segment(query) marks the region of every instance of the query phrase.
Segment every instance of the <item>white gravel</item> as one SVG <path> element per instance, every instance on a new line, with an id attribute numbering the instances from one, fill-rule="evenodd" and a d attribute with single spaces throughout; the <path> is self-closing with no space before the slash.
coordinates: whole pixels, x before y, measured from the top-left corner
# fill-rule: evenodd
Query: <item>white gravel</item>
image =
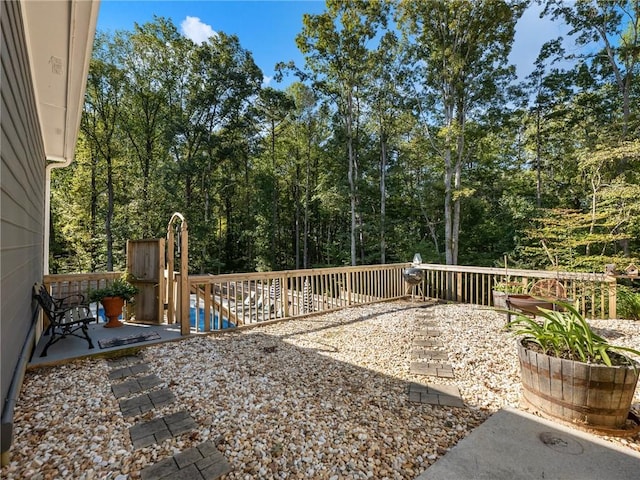
<path id="1" fill-rule="evenodd" d="M 499 408 L 519 405 L 520 381 L 514 338 L 503 330 L 505 315 L 468 305 L 429 305 L 404 301 L 361 307 L 224 334 L 202 336 L 146 348 L 139 355 L 176 395 L 177 402 L 136 418 L 123 418 L 110 386 L 108 362 L 101 359 L 89 359 L 27 372 L 15 416 L 15 432 L 10 464 L 2 469 L 2 479 L 138 479 L 142 468 L 204 441 L 213 440 L 234 469 L 229 479 L 309 479 L 413 479 Z M 409 374 L 413 331 L 428 319 L 440 322 L 441 338 L 455 372 L 455 379 L 437 379 Z M 200 426 L 198 430 L 151 447 L 133 450 L 127 429 L 140 421 L 186 409 Z M 466 408 L 436 407 L 408 402 L 407 387 L 409 381 L 457 384 Z M 640 323 L 628 321 L 595 321 L 591 324 L 620 345 L 640 346 Z M 640 435 L 630 438 L 604 438 L 640 453 Z M 640 410 L 640 390 L 635 391 L 634 410 Z"/>

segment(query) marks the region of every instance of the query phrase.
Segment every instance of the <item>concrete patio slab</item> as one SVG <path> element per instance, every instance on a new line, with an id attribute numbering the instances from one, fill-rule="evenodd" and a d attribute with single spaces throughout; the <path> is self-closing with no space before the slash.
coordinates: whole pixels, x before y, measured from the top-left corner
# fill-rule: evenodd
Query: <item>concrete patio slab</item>
<path id="1" fill-rule="evenodd" d="M 40 338 L 28 365 L 29 368 L 53 365 L 65 362 L 71 359 L 112 354 L 117 351 L 136 349 L 148 345 L 178 340 L 185 337 L 181 336 L 179 325 L 170 324 L 146 325 L 125 322 L 121 328 L 104 328 L 104 323 L 95 323 L 89 324 L 89 335 L 92 339 L 95 347 L 89 350 L 86 340 L 73 336 L 69 336 L 50 346 L 47 356 L 43 357 L 40 356 L 49 337 L 44 335 Z M 99 348 L 99 341 L 119 337 L 124 337 L 152 332 L 158 333 L 160 339 L 152 340 L 136 343 L 105 348 Z"/>
<path id="2" fill-rule="evenodd" d="M 419 476 L 416 480 L 531 480 L 536 479 L 559 480 L 569 479 L 592 480 L 632 480 L 640 478 L 640 454 L 617 446 L 598 437 L 515 409 L 507 408 L 497 412 Z"/>

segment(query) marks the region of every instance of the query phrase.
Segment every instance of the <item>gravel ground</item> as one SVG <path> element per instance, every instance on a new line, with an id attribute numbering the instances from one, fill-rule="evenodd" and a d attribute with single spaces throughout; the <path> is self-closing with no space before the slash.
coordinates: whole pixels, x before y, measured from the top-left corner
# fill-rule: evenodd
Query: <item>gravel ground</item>
<path id="1" fill-rule="evenodd" d="M 144 467 L 207 440 L 213 440 L 234 469 L 227 479 L 317 478 L 322 479 L 413 479 L 495 411 L 505 406 L 518 407 L 521 387 L 514 338 L 503 330 L 504 316 L 493 311 L 465 305 L 427 305 L 403 301 L 362 307 L 220 335 L 202 336 L 146 348 L 139 355 L 176 395 L 177 402 L 136 418 L 123 418 L 110 387 L 108 362 L 101 359 L 88 359 L 27 372 L 15 417 L 15 433 L 10 464 L 2 469 L 2 479 L 138 479 Z M 436 379 L 409 374 L 413 331 L 430 318 L 440 323 L 442 340 L 455 372 L 455 379 Z M 165 441 L 159 445 L 133 450 L 127 429 L 140 421 L 182 410 L 187 409 L 200 427 L 198 431 Z M 408 402 L 407 381 L 457 384 L 466 408 L 436 407 Z M 628 321 L 595 321 L 591 324 L 616 344 L 639 347 L 640 323 Z M 604 438 L 640 453 L 640 434 L 630 438 Z M 640 410 L 640 389 L 635 390 L 634 410 Z"/>

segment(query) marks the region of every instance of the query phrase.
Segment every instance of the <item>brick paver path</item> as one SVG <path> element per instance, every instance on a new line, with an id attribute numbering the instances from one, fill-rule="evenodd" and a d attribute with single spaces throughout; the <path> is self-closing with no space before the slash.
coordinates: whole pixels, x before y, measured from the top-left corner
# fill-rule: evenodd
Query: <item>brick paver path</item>
<path id="1" fill-rule="evenodd" d="M 109 379 L 114 380 L 121 379 L 130 376 L 138 375 L 149 371 L 149 366 L 143 363 L 140 363 L 132 365 L 114 369 L 109 372 Z"/>
<path id="2" fill-rule="evenodd" d="M 437 338 L 442 334 L 438 322 L 433 320 L 431 311 L 421 311 L 419 327 L 415 329 L 410 358 L 410 373 L 439 378 L 455 378 L 452 365 L 448 363 L 448 355 L 441 340 Z M 457 386 L 440 384 L 410 382 L 408 388 L 409 401 L 434 405 L 465 407 Z"/>
<path id="3" fill-rule="evenodd" d="M 409 400 L 413 402 L 458 407 L 464 407 L 464 402 L 462 401 L 458 387 L 451 385 L 422 384 L 412 381 L 409 385 Z"/>
<path id="4" fill-rule="evenodd" d="M 137 416 L 175 402 L 175 396 L 169 388 L 155 388 L 165 383 L 155 374 L 140 376 L 149 372 L 149 366 L 143 362 L 140 356 L 128 356 L 108 361 L 112 369 L 109 373 L 109 380 L 121 381 L 111 385 L 113 394 L 119 399 L 119 406 L 124 417 Z M 230 465 L 212 442 L 206 442 L 144 468 L 141 472 L 141 480 L 213 480 L 218 479 L 232 470 Z M 188 412 L 184 410 L 133 425 L 129 430 L 133 448 L 142 448 L 185 433 L 197 429 L 198 425 Z M 132 398 L 131 394 L 140 394 Z"/>

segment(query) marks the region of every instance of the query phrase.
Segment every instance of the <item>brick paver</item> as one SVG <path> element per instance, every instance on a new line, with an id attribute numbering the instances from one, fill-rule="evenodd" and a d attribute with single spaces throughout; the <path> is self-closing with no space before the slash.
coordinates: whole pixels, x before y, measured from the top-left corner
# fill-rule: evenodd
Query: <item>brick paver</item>
<path id="1" fill-rule="evenodd" d="M 452 365 L 438 362 L 412 361 L 410 365 L 410 373 L 421 375 L 426 375 L 444 378 L 454 378 L 453 368 Z"/>
<path id="2" fill-rule="evenodd" d="M 454 385 L 424 384 L 414 382 L 409 383 L 409 401 L 413 402 L 437 405 L 459 407 L 464 407 L 464 403 L 461 397 L 458 387 Z"/>
<path id="3" fill-rule="evenodd" d="M 106 360 L 111 368 L 117 368 L 129 366 L 139 363 L 143 360 L 142 355 L 129 355 L 121 357 L 111 358 L 106 359 Z"/>
<path id="4" fill-rule="evenodd" d="M 148 365 L 143 363 L 138 363 L 133 365 L 117 368 L 110 371 L 108 376 L 110 380 L 115 380 L 137 375 L 144 373 L 148 373 L 149 369 Z"/>
<path id="5" fill-rule="evenodd" d="M 438 338 L 442 333 L 437 322 L 429 320 L 419 323 L 419 328 L 415 329 L 410 355 L 412 360 L 410 364 L 410 373 L 443 378 L 454 378 L 453 368 L 451 364 L 446 363 L 449 354 L 444 350 L 434 349 L 445 345 Z M 434 405 L 458 407 L 464 407 L 464 403 L 461 397 L 458 387 L 454 385 L 426 384 L 410 382 L 408 388 L 408 400 L 412 402 Z"/>
<path id="6" fill-rule="evenodd" d="M 441 329 L 435 328 L 423 328 L 415 331 L 415 336 L 422 337 L 436 337 L 440 336 L 442 333 Z"/>
<path id="7" fill-rule="evenodd" d="M 179 479 L 198 480 L 215 480 L 228 473 L 232 470 L 230 465 L 224 457 L 210 440 L 195 447 L 188 449 L 162 461 L 144 468 L 141 472 L 141 480 L 175 480 Z"/>
<path id="8" fill-rule="evenodd" d="M 123 382 L 112 385 L 112 391 L 116 398 L 120 398 L 128 396 L 148 390 L 162 384 L 163 382 L 159 377 L 154 374 L 143 377 L 130 379 Z"/>
<path id="9" fill-rule="evenodd" d="M 424 360 L 448 360 L 448 355 L 445 351 L 437 350 L 432 350 L 420 348 L 415 348 L 415 346 L 411 352 L 412 358 Z"/>
<path id="10" fill-rule="evenodd" d="M 155 408 L 159 408 L 174 402 L 175 401 L 175 397 L 171 390 L 167 388 L 163 388 L 136 397 L 120 400 L 119 405 L 123 416 L 136 416 L 147 412 Z"/>
<path id="11" fill-rule="evenodd" d="M 438 338 L 414 338 L 413 342 L 413 346 L 416 347 L 443 347 L 444 345 L 442 341 L 437 339 Z"/>
<path id="12" fill-rule="evenodd" d="M 111 385 L 112 391 L 116 398 L 120 399 L 119 404 L 123 416 L 136 416 L 176 401 L 172 391 L 168 388 L 152 389 L 164 383 L 159 377 L 153 374 L 140 377 L 135 376 L 149 372 L 149 366 L 142 362 L 140 356 L 128 356 L 108 361 L 112 369 L 109 374 L 109 380 L 119 380 L 129 377 L 136 377 Z M 141 472 L 141 480 L 215 480 L 231 471 L 231 467 L 212 442 L 206 442 L 196 447 L 191 448 L 144 468 Z M 142 448 L 185 433 L 197 429 L 198 425 L 187 411 L 180 411 L 170 415 L 135 424 L 128 430 L 134 448 Z M 146 391 L 148 392 L 131 398 L 122 398 Z"/>
<path id="13" fill-rule="evenodd" d="M 139 448 L 158 443 L 168 438 L 175 437 L 197 428 L 196 423 L 187 411 L 180 411 L 173 414 L 158 418 L 132 426 L 129 431 L 134 448 Z"/>
<path id="14" fill-rule="evenodd" d="M 438 321 L 430 319 L 432 318 L 430 315 L 429 319 L 421 320 L 419 324 L 420 327 L 425 329 L 434 328 L 438 328 L 439 324 L 438 325 Z"/>

